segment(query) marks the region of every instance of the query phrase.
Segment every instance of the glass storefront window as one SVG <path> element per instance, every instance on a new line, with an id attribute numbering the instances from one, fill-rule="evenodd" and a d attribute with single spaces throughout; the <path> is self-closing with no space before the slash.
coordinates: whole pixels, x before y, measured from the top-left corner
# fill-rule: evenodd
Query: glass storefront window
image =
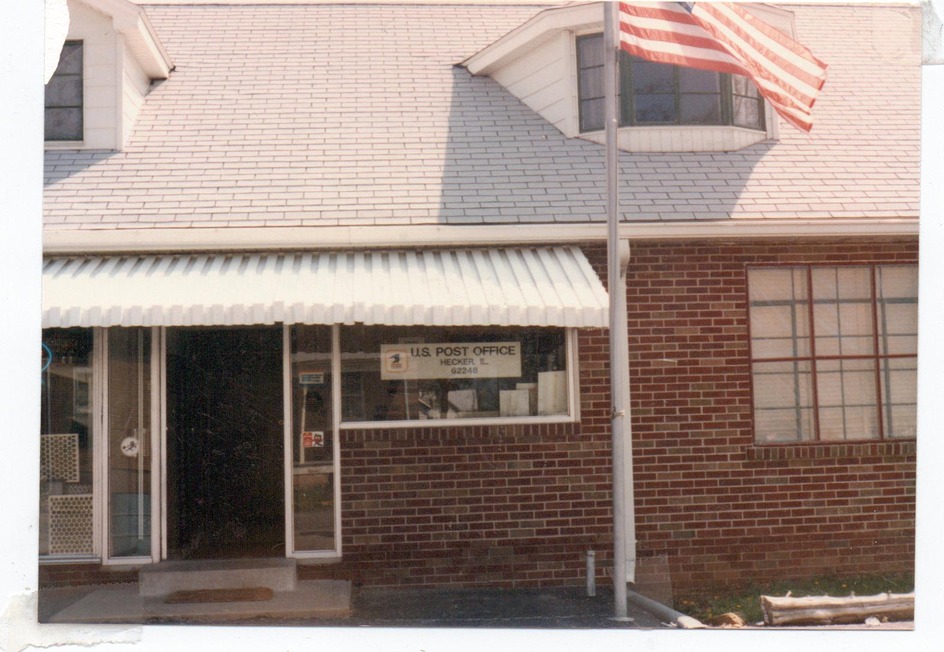
<path id="1" fill-rule="evenodd" d="M 93 332 L 87 329 L 56 329 L 43 332 L 41 400 L 39 553 L 44 556 L 76 557 L 94 554 L 92 405 L 93 388 L 92 376 Z"/>
<path id="2" fill-rule="evenodd" d="M 566 335 L 564 329 L 486 328 L 384 327 L 352 326 L 341 329 L 342 415 L 345 422 L 383 422 L 497 418 L 567 416 L 570 412 Z"/>

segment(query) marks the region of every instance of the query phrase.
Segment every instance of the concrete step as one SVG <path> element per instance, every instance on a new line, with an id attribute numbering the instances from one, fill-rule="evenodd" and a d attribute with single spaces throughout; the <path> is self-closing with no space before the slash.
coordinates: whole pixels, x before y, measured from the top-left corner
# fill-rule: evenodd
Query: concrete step
<path id="1" fill-rule="evenodd" d="M 351 615 L 351 582 L 337 580 L 303 580 L 293 590 L 275 593 L 271 599 L 262 601 L 195 604 L 166 604 L 163 597 L 143 597 L 135 586 L 129 585 L 99 588 L 49 617 L 49 623 L 128 623 L 143 624 L 160 622 L 217 624 L 235 621 L 252 621 L 259 618 L 312 620 L 330 618 L 344 618 Z"/>
<path id="2" fill-rule="evenodd" d="M 293 591 L 296 587 L 296 564 L 294 559 L 277 558 L 273 559 L 204 560 L 190 561 L 167 561 L 142 569 L 139 574 L 139 591 L 142 598 L 165 596 L 175 592 L 212 589 L 230 589 L 264 587 L 278 593 Z"/>

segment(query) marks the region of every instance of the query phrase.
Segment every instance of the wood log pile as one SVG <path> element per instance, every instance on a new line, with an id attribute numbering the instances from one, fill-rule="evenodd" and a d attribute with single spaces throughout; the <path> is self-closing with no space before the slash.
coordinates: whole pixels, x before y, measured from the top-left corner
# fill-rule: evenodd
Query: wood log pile
<path id="1" fill-rule="evenodd" d="M 761 603 L 765 624 L 770 626 L 783 625 L 822 625 L 860 623 L 871 617 L 885 621 L 910 620 L 914 618 L 914 592 L 906 594 L 898 594 L 886 593 L 870 596 L 831 597 L 827 596 L 815 597 L 783 597 L 761 596 Z"/>

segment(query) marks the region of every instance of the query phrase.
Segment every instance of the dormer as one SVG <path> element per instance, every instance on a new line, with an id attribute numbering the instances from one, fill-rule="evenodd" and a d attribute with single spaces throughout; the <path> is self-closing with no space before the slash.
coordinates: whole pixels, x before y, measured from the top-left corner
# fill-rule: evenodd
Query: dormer
<path id="1" fill-rule="evenodd" d="M 583 138 L 600 144 L 604 143 L 602 94 L 603 16 L 602 3 L 594 2 L 547 9 L 463 62 L 471 74 L 491 77 L 568 137 Z M 742 77 L 633 60 L 624 52 L 620 64 L 622 89 L 633 89 L 621 99 L 621 125 L 619 131 L 619 148 L 626 151 L 648 152 L 734 151 L 759 142 L 780 137 L 777 114 L 759 95 L 752 82 Z M 770 25 L 795 39 L 792 12 L 780 8 L 751 3 L 743 6 Z"/>
<path id="2" fill-rule="evenodd" d="M 154 81 L 168 78 L 173 65 L 143 10 L 128 0 L 68 0 L 69 24 L 56 72 L 46 85 L 45 120 L 45 143 L 47 149 L 120 150 L 127 143 L 140 108 Z"/>

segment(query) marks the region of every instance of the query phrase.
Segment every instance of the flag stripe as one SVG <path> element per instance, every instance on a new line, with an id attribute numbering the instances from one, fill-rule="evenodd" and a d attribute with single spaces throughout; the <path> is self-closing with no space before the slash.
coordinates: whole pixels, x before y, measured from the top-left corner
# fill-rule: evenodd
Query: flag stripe
<path id="1" fill-rule="evenodd" d="M 649 26 L 670 30 L 679 34 L 687 34 L 695 36 L 710 37 L 706 32 L 687 11 L 676 5 L 678 9 L 673 9 L 672 3 L 637 3 L 631 4 L 621 3 L 621 17 L 631 16 L 635 19 L 630 23 L 634 26 Z"/>
<path id="2" fill-rule="evenodd" d="M 723 11 L 721 7 L 701 7 L 706 3 L 699 3 L 698 14 L 706 24 L 714 27 L 719 35 L 724 37 L 730 48 L 735 49 L 735 56 L 742 60 L 756 63 L 751 67 L 755 73 L 791 86 L 811 101 L 822 86 L 825 78 L 812 75 L 802 68 L 795 65 L 792 60 L 770 46 L 770 42 L 759 41 L 756 37 L 740 27 L 743 23 L 731 23 L 723 21 L 716 12 Z"/>
<path id="3" fill-rule="evenodd" d="M 811 109 L 825 81 L 826 65 L 803 46 L 732 3 L 695 3 L 691 13 L 678 3 L 670 2 L 642 3 L 620 3 L 620 47 L 633 55 L 649 60 L 746 76 L 753 81 L 762 95 L 785 120 L 806 131 L 812 128 Z"/>
<path id="4" fill-rule="evenodd" d="M 644 58 L 646 49 L 661 52 L 661 62 L 685 65 L 687 60 L 702 60 L 705 65 L 691 67 L 708 67 L 715 70 L 715 65 L 725 67 L 717 71 L 745 75 L 750 74 L 717 40 L 695 21 L 693 17 L 676 3 L 621 3 L 622 12 L 625 16 L 619 25 L 622 44 L 639 49 L 635 54 Z M 670 53 L 676 54 L 679 60 L 670 60 Z M 626 20 L 627 16 L 633 16 L 632 21 Z"/>
<path id="5" fill-rule="evenodd" d="M 700 18 L 707 29 L 729 48 L 733 56 L 743 61 L 750 70 L 749 75 L 777 111 L 786 119 L 807 132 L 812 127 L 811 110 L 817 93 L 825 79 L 824 74 L 817 80 L 806 83 L 785 70 L 784 59 L 775 55 L 771 43 L 775 44 L 778 50 L 782 50 L 777 40 L 767 40 L 759 47 L 753 43 L 744 27 L 746 21 L 729 20 L 733 14 L 734 19 L 742 18 L 743 10 L 729 6 L 721 8 L 721 3 L 698 3 L 692 15 Z"/>
<path id="6" fill-rule="evenodd" d="M 707 69 L 741 75 L 746 75 L 747 71 L 736 62 L 716 56 L 716 51 L 693 48 L 657 39 L 636 39 L 622 38 L 622 48 L 635 56 L 658 62 L 693 68 Z"/>
<path id="7" fill-rule="evenodd" d="M 700 50 L 684 47 L 678 44 L 664 41 L 651 41 L 623 38 L 622 43 L 623 49 L 636 56 L 657 62 L 695 68 L 706 69 L 751 77 L 750 73 L 732 59 L 718 58 L 715 50 Z M 762 78 L 756 78 L 755 83 L 775 109 L 782 113 L 788 111 L 793 115 L 800 117 L 809 116 L 809 110 L 803 105 L 797 103 L 777 85 Z"/>
<path id="8" fill-rule="evenodd" d="M 735 60 L 718 43 L 715 39 L 699 35 L 679 34 L 668 32 L 658 26 L 648 27 L 641 27 L 637 25 L 632 31 L 632 35 L 640 39 L 656 43 L 660 42 L 674 44 L 685 47 L 679 49 L 695 48 L 715 51 L 713 57 L 719 60 Z M 623 32 L 623 36 L 628 36 L 627 32 Z"/>
<path id="9" fill-rule="evenodd" d="M 736 73 L 752 77 L 757 74 L 756 69 L 749 69 L 740 64 L 744 57 L 739 59 L 730 55 L 723 45 L 718 40 L 702 27 L 694 24 L 695 19 L 683 10 L 675 11 L 624 4 L 628 12 L 636 17 L 632 24 L 620 23 L 625 35 L 627 31 L 653 42 L 649 44 L 637 43 L 640 48 L 657 47 L 656 41 L 672 42 L 693 47 L 713 49 L 723 52 L 724 56 L 712 57 L 703 52 L 698 55 L 691 55 L 692 59 L 718 60 L 733 64 L 737 68 Z M 811 87 L 807 92 L 796 91 L 807 99 L 815 91 Z M 727 67 L 720 72 L 732 72 L 731 67 Z M 765 55 L 755 50 L 755 56 L 760 57 Z M 785 78 L 788 72 L 782 71 Z M 798 83 L 793 87 L 803 85 Z"/>
<path id="10" fill-rule="evenodd" d="M 623 49 L 636 56 L 656 62 L 741 75 L 751 77 L 750 73 L 729 57 L 721 58 L 714 56 L 716 51 L 690 48 L 676 43 L 656 40 L 648 41 L 623 37 L 622 42 Z M 804 106 L 798 104 L 782 92 L 779 86 L 764 79 L 758 79 L 756 82 L 760 90 L 764 91 L 765 97 L 778 107 L 789 108 L 796 112 L 808 114 Z"/>
<path id="11" fill-rule="evenodd" d="M 729 25 L 734 28 L 740 27 L 744 35 L 748 36 L 757 43 L 766 44 L 787 62 L 814 78 L 821 79 L 826 65 L 814 55 L 809 49 L 758 19 L 737 5 L 726 3 L 701 3 L 696 7 L 699 11 L 709 15 L 713 14 L 719 17 L 725 16 Z"/>

